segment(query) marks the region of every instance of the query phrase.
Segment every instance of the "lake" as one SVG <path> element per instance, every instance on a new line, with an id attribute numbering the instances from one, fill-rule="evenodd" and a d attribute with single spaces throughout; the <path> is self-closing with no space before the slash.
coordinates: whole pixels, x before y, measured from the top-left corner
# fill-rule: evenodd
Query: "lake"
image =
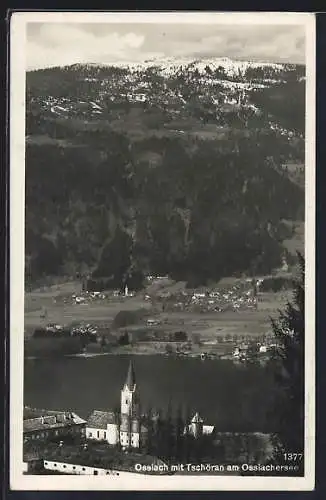
<path id="1" fill-rule="evenodd" d="M 260 431 L 271 432 L 273 425 L 273 414 L 271 407 L 274 390 L 273 374 L 267 368 L 252 366 L 237 366 L 228 360 L 209 360 L 203 361 L 193 358 L 175 358 L 156 355 L 138 356 L 109 355 L 89 358 L 73 357 L 65 357 L 58 359 L 25 359 L 24 404 L 33 407 L 60 410 L 72 410 L 86 419 L 93 409 L 108 410 L 120 405 L 120 391 L 125 380 L 130 358 L 133 362 L 143 410 L 150 408 L 166 410 L 170 401 L 174 412 L 180 405 L 185 413 L 187 407 L 192 413 L 199 411 L 207 424 L 215 424 L 222 431 Z"/>

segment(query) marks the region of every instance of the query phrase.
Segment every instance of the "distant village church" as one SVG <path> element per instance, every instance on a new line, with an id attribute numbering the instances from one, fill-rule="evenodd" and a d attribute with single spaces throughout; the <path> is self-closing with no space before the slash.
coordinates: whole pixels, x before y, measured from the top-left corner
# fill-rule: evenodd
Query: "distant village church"
<path id="1" fill-rule="evenodd" d="M 105 441 L 112 445 L 116 445 L 120 444 L 122 448 L 139 448 L 146 442 L 148 430 L 140 413 L 140 399 L 133 366 L 130 361 L 126 380 L 121 391 L 121 403 L 120 414 L 109 410 L 108 412 L 95 410 L 90 416 L 86 425 L 86 438 L 96 440 Z"/>

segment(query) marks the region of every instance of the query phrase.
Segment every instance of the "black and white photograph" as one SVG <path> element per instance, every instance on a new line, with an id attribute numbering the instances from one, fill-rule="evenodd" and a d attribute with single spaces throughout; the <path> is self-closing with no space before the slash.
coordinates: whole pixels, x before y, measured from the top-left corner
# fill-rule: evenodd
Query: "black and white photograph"
<path id="1" fill-rule="evenodd" d="M 43 490 L 310 490 L 314 489 L 315 254 L 315 156 L 314 115 L 315 15 L 290 13 L 136 12 L 56 12 L 13 13 L 10 23 L 10 423 L 10 484 L 12 489 Z"/>

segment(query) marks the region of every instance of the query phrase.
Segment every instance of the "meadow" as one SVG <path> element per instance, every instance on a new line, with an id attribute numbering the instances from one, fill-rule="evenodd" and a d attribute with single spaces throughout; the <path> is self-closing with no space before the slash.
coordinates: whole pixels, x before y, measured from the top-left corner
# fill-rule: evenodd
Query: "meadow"
<path id="1" fill-rule="evenodd" d="M 118 297 L 106 296 L 106 298 L 79 304 L 74 303 L 70 296 L 81 294 L 81 285 L 77 282 L 70 282 L 25 293 L 25 338 L 31 336 L 36 328 L 44 328 L 49 324 L 57 324 L 68 327 L 77 324 L 90 324 L 98 326 L 103 333 L 120 329 L 112 327 L 113 320 L 120 311 L 143 311 L 136 323 L 126 327 L 131 332 L 140 328 L 150 330 L 159 339 L 161 334 L 181 330 L 186 332 L 189 337 L 194 334 L 200 337 L 202 342 L 218 341 L 220 337 L 231 336 L 261 336 L 271 331 L 270 317 L 277 317 L 278 310 L 283 308 L 286 302 L 290 297 L 290 291 L 284 291 L 276 293 L 269 292 L 259 293 L 257 309 L 232 310 L 200 312 L 184 310 L 172 312 L 164 312 L 158 302 L 152 302 L 145 299 L 146 291 L 141 292 L 132 297 Z M 171 282 L 164 287 L 157 288 L 162 294 L 162 289 L 174 291 L 179 289 L 182 284 Z M 152 284 L 148 289 L 153 293 L 156 286 Z M 150 325 L 148 320 L 153 321 Z"/>

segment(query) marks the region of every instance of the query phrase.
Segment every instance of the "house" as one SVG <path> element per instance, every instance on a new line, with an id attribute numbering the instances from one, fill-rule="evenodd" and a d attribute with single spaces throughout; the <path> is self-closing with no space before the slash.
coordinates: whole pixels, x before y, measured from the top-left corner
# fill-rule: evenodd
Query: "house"
<path id="1" fill-rule="evenodd" d="M 117 416 L 114 412 L 108 411 L 109 412 L 94 410 L 88 419 L 87 423 L 86 434 L 86 439 L 102 440 L 114 445 L 118 442 Z"/>
<path id="2" fill-rule="evenodd" d="M 27 451 L 23 450 L 23 474 L 27 474 L 34 473 L 41 470 L 43 467 L 43 461 L 38 452 L 36 451 Z"/>
<path id="3" fill-rule="evenodd" d="M 152 318 L 148 319 L 147 320 L 147 324 L 148 326 L 152 326 L 156 325 L 160 323 L 158 320 L 154 319 L 150 319 Z"/>
<path id="4" fill-rule="evenodd" d="M 189 425 L 188 426 L 188 432 L 197 439 L 204 435 L 213 435 L 215 430 L 215 426 L 209 425 L 204 425 L 204 421 L 197 411 L 194 416 L 193 416 Z"/>
<path id="5" fill-rule="evenodd" d="M 85 475 L 104 475 L 119 476 L 121 473 L 115 470 L 107 468 L 106 469 L 97 467 L 92 465 L 88 466 L 81 464 L 66 462 L 57 459 L 55 460 L 44 460 L 43 463 L 44 470 L 56 472 L 60 474 Z"/>
<path id="6" fill-rule="evenodd" d="M 86 421 L 79 417 L 76 413 L 61 411 L 49 411 L 26 408 L 25 409 L 25 416 L 30 417 L 23 420 L 23 441 L 26 443 L 32 440 L 41 440 L 71 436 L 80 437 L 84 436 L 85 432 Z"/>

